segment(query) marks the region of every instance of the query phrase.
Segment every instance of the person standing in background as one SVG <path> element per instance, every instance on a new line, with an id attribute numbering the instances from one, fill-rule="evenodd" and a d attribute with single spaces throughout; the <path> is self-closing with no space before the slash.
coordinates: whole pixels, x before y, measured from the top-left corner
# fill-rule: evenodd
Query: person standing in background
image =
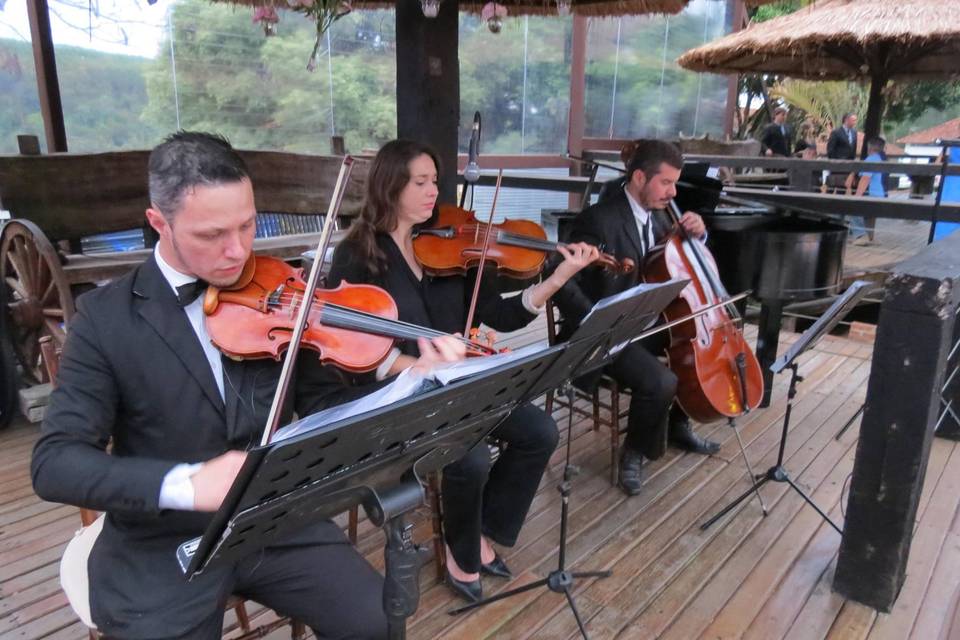
<path id="1" fill-rule="evenodd" d="M 887 195 L 884 183 L 885 175 L 879 172 L 861 172 L 855 195 L 860 196 L 865 194 L 872 197 L 886 197 Z M 864 161 L 871 162 L 881 162 L 886 159 L 884 151 L 885 141 L 879 137 L 870 139 L 867 143 L 868 154 Z M 875 218 L 865 219 L 866 225 L 866 233 L 860 235 L 854 240 L 854 244 L 860 246 L 874 244 L 874 236 Z"/>
<path id="2" fill-rule="evenodd" d="M 791 154 L 791 142 L 792 132 L 789 127 L 785 123 L 787 112 L 783 107 L 779 107 L 774 110 L 773 122 L 766 127 L 763 131 L 760 140 L 762 147 L 762 153 L 767 156 L 776 156 L 789 157 Z"/>

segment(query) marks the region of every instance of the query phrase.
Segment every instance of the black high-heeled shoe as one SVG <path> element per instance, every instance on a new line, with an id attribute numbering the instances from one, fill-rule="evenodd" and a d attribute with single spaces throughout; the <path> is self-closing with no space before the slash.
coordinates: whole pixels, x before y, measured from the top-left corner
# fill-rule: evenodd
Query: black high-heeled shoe
<path id="1" fill-rule="evenodd" d="M 481 564 L 481 573 L 501 578 L 512 579 L 513 575 L 511 571 L 499 554 L 496 554 L 494 560 L 489 563 L 485 563 Z"/>
<path id="2" fill-rule="evenodd" d="M 472 581 L 461 581 L 453 578 L 448 569 L 446 575 L 446 583 L 455 593 L 469 602 L 477 602 L 481 600 L 483 596 L 482 591 L 482 585 L 480 579 Z"/>

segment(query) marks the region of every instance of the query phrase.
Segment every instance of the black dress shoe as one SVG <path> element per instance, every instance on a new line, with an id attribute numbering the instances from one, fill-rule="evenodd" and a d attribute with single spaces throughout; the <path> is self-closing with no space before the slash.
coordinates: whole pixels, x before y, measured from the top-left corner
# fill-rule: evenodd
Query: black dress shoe
<path id="1" fill-rule="evenodd" d="M 708 440 L 696 434 L 688 420 L 684 420 L 671 423 L 668 438 L 670 443 L 682 449 L 700 454 L 708 455 L 717 453 L 720 449 L 719 443 Z"/>
<path id="2" fill-rule="evenodd" d="M 461 581 L 453 578 L 448 569 L 446 575 L 446 582 L 457 595 L 472 603 L 480 601 L 483 597 L 482 590 L 482 585 L 479 579 L 472 581 Z"/>
<path id="3" fill-rule="evenodd" d="M 509 568 L 500 556 L 496 553 L 494 560 L 488 563 L 481 564 L 481 573 L 501 578 L 512 579 L 513 575 Z"/>
<path id="4" fill-rule="evenodd" d="M 631 496 L 639 494 L 642 489 L 642 477 L 643 455 L 639 452 L 631 449 L 625 446 L 622 451 L 619 466 L 618 483 L 621 488 L 627 495 Z"/>

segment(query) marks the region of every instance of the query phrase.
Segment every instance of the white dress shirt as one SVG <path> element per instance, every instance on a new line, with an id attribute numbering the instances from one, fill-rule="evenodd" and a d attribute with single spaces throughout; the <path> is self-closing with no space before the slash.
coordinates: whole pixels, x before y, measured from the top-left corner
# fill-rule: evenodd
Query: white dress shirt
<path id="1" fill-rule="evenodd" d="M 194 490 L 191 477 L 203 464 L 182 463 L 175 466 L 165 475 L 161 488 L 158 503 L 160 509 L 194 510 Z M 213 345 L 206 330 L 203 309 L 203 296 L 199 296 L 195 301 L 183 308 L 190 324 L 200 343 L 211 369 L 221 397 L 224 398 L 223 368 L 220 351 Z M 175 293 L 178 286 L 196 281 L 195 277 L 184 274 L 171 267 L 162 257 L 157 246 L 154 252 L 155 259 L 162 274 Z"/>
<path id="2" fill-rule="evenodd" d="M 655 240 L 652 221 L 649 225 L 647 223 L 650 219 L 650 213 L 644 209 L 644 207 L 637 202 L 627 189 L 623 189 L 637 224 L 638 232 L 644 244 L 644 254 L 650 251 L 648 250 L 655 245 Z M 644 237 L 644 232 L 646 228 L 646 237 Z"/>

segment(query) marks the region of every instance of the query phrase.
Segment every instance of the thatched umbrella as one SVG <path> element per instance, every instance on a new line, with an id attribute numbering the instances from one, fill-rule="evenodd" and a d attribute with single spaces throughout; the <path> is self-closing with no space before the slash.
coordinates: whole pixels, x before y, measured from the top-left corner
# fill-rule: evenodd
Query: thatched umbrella
<path id="1" fill-rule="evenodd" d="M 870 78 L 871 83 L 864 132 L 867 138 L 879 135 L 883 100 L 882 91 L 888 80 L 895 78 L 942 78 L 960 73 L 960 2 L 952 0 L 824 0 L 800 9 L 793 13 L 749 26 L 745 29 L 686 52 L 677 60 L 681 66 L 691 70 L 721 73 L 745 73 L 764 72 L 818 80 Z"/>

